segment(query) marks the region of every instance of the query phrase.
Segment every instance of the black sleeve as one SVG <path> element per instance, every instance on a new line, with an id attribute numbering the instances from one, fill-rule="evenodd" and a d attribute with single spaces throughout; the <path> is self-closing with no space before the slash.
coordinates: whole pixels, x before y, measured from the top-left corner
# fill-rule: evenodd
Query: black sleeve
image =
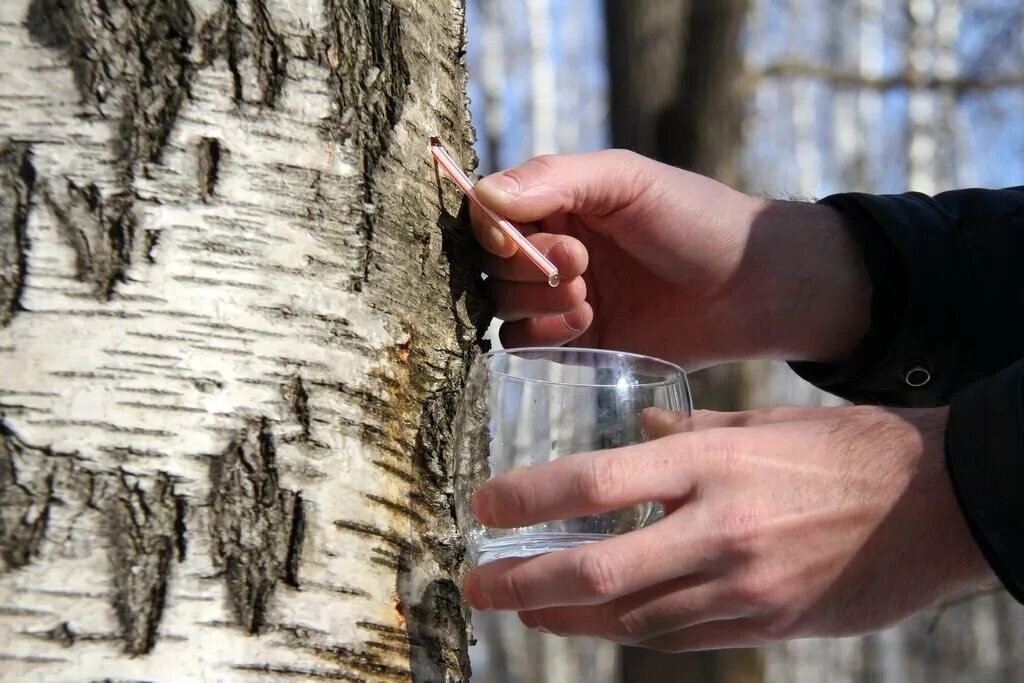
<path id="1" fill-rule="evenodd" d="M 988 378 L 979 381 L 954 396 L 950 410 L 946 433 L 946 462 L 961 509 L 976 542 L 996 574 L 1016 600 L 1024 604 L 1024 497 L 1020 494 L 1024 480 L 1024 360 Z"/>
<path id="2" fill-rule="evenodd" d="M 811 383 L 854 402 L 904 406 L 946 405 L 957 391 L 977 380 L 990 375 L 1024 357 L 1024 187 L 1001 190 L 964 190 L 944 193 L 932 198 L 919 194 L 889 195 L 841 194 L 821 201 L 838 210 L 862 245 L 873 287 L 871 328 L 849 362 L 837 367 L 795 362 L 792 368 Z"/>
<path id="3" fill-rule="evenodd" d="M 951 405 L 946 432 L 945 459 L 960 506 L 974 538 L 998 577 L 1017 600 L 1024 602 L 1024 466 L 1024 320 L 1024 187 L 999 191 L 969 190 L 945 193 L 931 198 L 916 193 L 896 196 L 836 195 L 823 201 L 840 211 L 862 246 L 873 286 L 871 327 L 850 360 L 841 366 L 792 364 L 797 373 L 826 390 L 854 401 L 908 406 Z"/>

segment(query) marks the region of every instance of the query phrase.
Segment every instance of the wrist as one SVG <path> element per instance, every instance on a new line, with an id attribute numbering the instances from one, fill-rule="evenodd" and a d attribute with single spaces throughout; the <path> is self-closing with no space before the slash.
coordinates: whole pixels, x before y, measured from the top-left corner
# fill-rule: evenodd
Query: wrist
<path id="1" fill-rule="evenodd" d="M 870 326 L 872 285 L 860 245 L 838 211 L 824 205 L 785 201 L 762 202 L 751 223 L 745 259 L 750 265 L 745 275 L 746 310 L 759 311 L 764 356 L 779 359 L 825 363 L 840 363 L 849 358 Z"/>

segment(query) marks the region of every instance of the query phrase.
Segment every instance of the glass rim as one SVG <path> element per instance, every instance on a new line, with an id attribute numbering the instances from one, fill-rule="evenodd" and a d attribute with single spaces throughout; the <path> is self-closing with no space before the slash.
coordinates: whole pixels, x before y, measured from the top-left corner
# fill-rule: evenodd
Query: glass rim
<path id="1" fill-rule="evenodd" d="M 644 382 L 628 385 L 632 387 L 641 387 L 648 388 L 666 386 L 679 383 L 688 388 L 687 373 L 681 366 L 653 356 L 623 351 L 579 347 L 535 346 L 492 350 L 481 355 L 479 359 L 490 359 L 505 355 L 512 355 L 530 352 L 553 352 L 571 354 L 588 353 L 606 357 L 622 357 L 635 361 L 646 361 L 669 370 L 676 376 L 650 382 Z M 511 380 L 528 383 L 587 388 L 611 388 L 618 385 L 609 383 L 564 382 L 524 377 L 494 370 L 485 366 L 486 372 Z"/>

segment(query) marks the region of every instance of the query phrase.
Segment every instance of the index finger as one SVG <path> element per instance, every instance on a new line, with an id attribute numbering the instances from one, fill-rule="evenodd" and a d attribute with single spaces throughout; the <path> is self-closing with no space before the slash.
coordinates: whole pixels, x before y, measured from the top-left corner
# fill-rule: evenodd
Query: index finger
<path id="1" fill-rule="evenodd" d="M 692 459 L 686 456 L 700 436 L 696 434 L 677 434 L 666 438 L 632 446 L 569 456 L 548 463 L 503 474 L 489 480 L 478 490 L 473 500 L 473 510 L 480 523 L 493 528 L 511 528 L 615 510 L 643 503 L 679 500 L 688 496 L 696 483 Z"/>
<path id="2" fill-rule="evenodd" d="M 568 282 L 584 273 L 588 267 L 589 255 L 583 243 L 572 237 L 540 232 L 528 237 L 529 241 L 557 267 L 562 283 Z M 488 254 L 484 256 L 483 267 L 488 276 L 501 280 L 517 282 L 546 282 L 546 275 L 541 271 L 520 251 L 510 257 L 504 258 Z"/>

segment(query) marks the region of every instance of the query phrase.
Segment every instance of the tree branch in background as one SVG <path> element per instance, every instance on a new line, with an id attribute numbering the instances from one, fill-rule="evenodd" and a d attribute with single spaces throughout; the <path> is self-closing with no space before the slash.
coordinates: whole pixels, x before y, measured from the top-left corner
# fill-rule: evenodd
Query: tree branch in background
<path id="1" fill-rule="evenodd" d="M 942 77 L 923 74 L 898 73 L 886 76 L 872 76 L 825 65 L 799 61 L 786 61 L 770 65 L 760 72 L 750 74 L 744 89 L 753 89 L 759 79 L 782 78 L 807 78 L 823 81 L 837 88 L 851 88 L 884 91 L 901 89 L 914 90 L 951 91 L 958 93 L 977 92 L 990 92 L 996 90 L 1024 87 L 1024 73 L 989 78 L 969 76 Z"/>

